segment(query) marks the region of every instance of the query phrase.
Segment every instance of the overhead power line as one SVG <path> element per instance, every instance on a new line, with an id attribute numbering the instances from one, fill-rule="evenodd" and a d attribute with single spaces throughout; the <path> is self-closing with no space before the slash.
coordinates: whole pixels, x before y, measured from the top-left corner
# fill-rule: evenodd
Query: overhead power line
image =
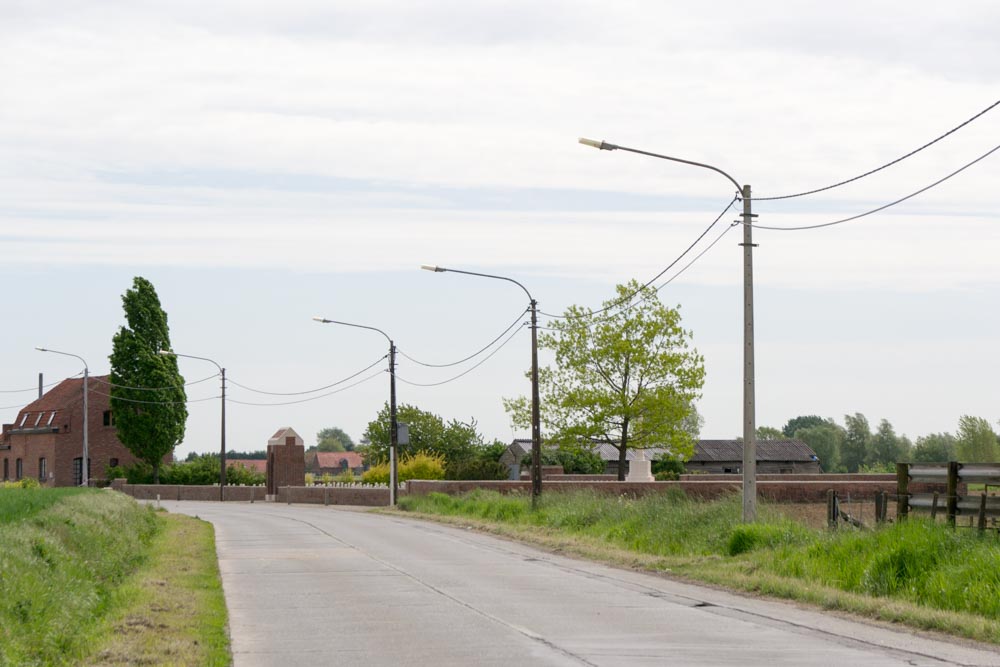
<path id="1" fill-rule="evenodd" d="M 91 389 L 90 392 L 95 394 L 113 399 L 113 400 L 131 403 L 153 405 L 176 405 L 203 402 L 213 400 L 218 400 L 221 396 L 217 396 L 195 399 L 189 399 L 182 401 L 153 401 L 125 398 L 108 394 Z"/>
<path id="2" fill-rule="evenodd" d="M 256 389 L 250 387 L 229 379 L 230 384 L 251 392 L 265 395 L 282 396 L 299 396 L 326 390 L 349 381 L 371 369 L 382 361 L 386 359 L 388 355 L 383 355 L 373 363 L 361 370 L 351 375 L 330 384 L 315 389 L 293 392 L 274 392 Z"/>
<path id="3" fill-rule="evenodd" d="M 180 385 L 160 387 L 138 387 L 128 386 L 110 382 L 91 375 L 91 380 L 114 388 L 139 391 L 155 391 L 181 389 L 182 388 L 202 383 L 220 376 L 218 372 L 207 377 Z"/>
<path id="4" fill-rule="evenodd" d="M 22 389 L 0 390 L 0 394 L 12 393 L 18 393 L 37 392 L 39 388 L 37 385 L 33 387 Z M 82 377 L 83 371 L 63 379 L 58 380 L 47 384 L 42 384 L 42 390 L 59 384 L 66 379 L 72 379 L 76 377 Z"/>
<path id="5" fill-rule="evenodd" d="M 418 383 L 406 380 L 396 374 L 396 379 L 401 382 L 408 385 L 420 387 L 433 387 L 443 385 L 459 379 L 476 369 L 505 347 L 524 327 L 515 330 L 506 340 L 505 340 L 488 355 L 474 365 L 454 377 L 439 382 L 429 383 Z"/>
<path id="6" fill-rule="evenodd" d="M 623 297 L 600 309 L 576 316 L 557 315 L 539 310 L 540 314 L 557 319 L 577 319 L 590 318 L 617 307 L 630 303 L 635 296 L 655 282 L 672 268 L 700 242 L 705 236 L 721 219 L 737 200 L 738 197 L 734 197 L 719 214 L 692 243 L 658 274 L 643 284 L 640 288 L 626 297 Z"/>
<path id="7" fill-rule="evenodd" d="M 1000 99 L 965 121 L 929 142 L 898 158 L 857 176 L 823 187 L 799 193 L 767 197 L 754 197 L 754 201 L 772 201 L 800 197 L 827 191 L 853 182 L 874 174 L 898 163 L 914 155 L 935 144 L 989 112 L 1000 104 Z"/>
<path id="8" fill-rule="evenodd" d="M 502 332 L 495 338 L 476 352 L 464 358 L 454 362 L 440 364 L 428 363 L 420 361 L 408 355 L 404 351 L 396 350 L 400 355 L 413 362 L 422 366 L 436 368 L 442 368 L 455 366 L 470 360 L 481 354 L 491 347 L 512 329 L 520 323 L 522 317 L 530 310 L 526 308 L 525 310 L 521 311 L 512 323 Z"/>
<path id="9" fill-rule="evenodd" d="M 347 390 L 360 385 L 382 375 L 387 371 L 380 371 L 349 385 L 324 394 L 303 399 L 291 401 L 272 403 L 265 403 L 249 402 L 227 399 L 227 402 L 241 405 L 266 407 L 283 406 L 303 403 L 321 399 Z"/>
<path id="10" fill-rule="evenodd" d="M 944 177 L 910 194 L 879 207 L 860 214 L 837 220 L 820 224 L 784 227 L 780 226 L 768 226 L 753 224 L 753 228 L 776 231 L 799 231 L 817 229 L 841 224 L 862 218 L 884 210 L 917 196 L 948 180 L 981 161 L 1000 149 L 1000 144 L 974 160 L 968 163 Z"/>

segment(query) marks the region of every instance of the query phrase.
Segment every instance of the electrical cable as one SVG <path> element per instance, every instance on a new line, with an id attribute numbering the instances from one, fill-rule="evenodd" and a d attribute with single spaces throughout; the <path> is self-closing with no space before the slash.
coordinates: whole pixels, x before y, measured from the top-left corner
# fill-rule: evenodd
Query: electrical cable
<path id="1" fill-rule="evenodd" d="M 310 390 L 295 392 L 273 392 L 255 389 L 241 384 L 230 379 L 229 383 L 235 386 L 254 393 L 277 396 L 296 396 L 319 392 L 344 383 L 371 369 L 389 356 L 384 355 L 365 368 L 347 377 L 325 386 Z"/>
<path id="2" fill-rule="evenodd" d="M 557 319 L 576 319 L 589 318 L 612 309 L 632 300 L 638 294 L 665 274 L 693 249 L 730 209 L 739 197 L 734 196 L 733 198 L 720 213 L 690 245 L 666 267 L 654 277 L 643 284 L 641 288 L 627 297 L 622 298 L 598 310 L 592 311 L 585 315 L 573 316 L 557 315 L 539 310 L 540 314 Z"/>
<path id="3" fill-rule="evenodd" d="M 90 379 L 94 381 L 111 387 L 129 390 L 142 391 L 154 391 L 179 389 L 205 382 L 212 379 L 220 376 L 219 372 L 207 377 L 180 385 L 160 387 L 133 387 L 110 382 L 93 376 Z"/>
<path id="4" fill-rule="evenodd" d="M 89 392 L 97 395 L 107 397 L 113 400 L 131 403 L 155 405 L 175 405 L 201 402 L 213 400 L 218 400 L 220 396 L 195 399 L 189 399 L 182 401 L 149 401 L 136 399 L 132 399 L 115 396 L 101 392 L 95 391 L 91 389 Z"/>
<path id="5" fill-rule="evenodd" d="M 942 140 L 985 114 L 1000 105 L 1000 99 L 986 108 L 957 126 L 922 146 L 898 158 L 869 171 L 849 179 L 827 186 L 808 191 L 785 195 L 766 197 L 753 197 L 753 201 L 770 201 L 786 199 L 804 196 L 826 191 L 845 185 L 878 172 L 896 164 L 912 156 Z"/>
<path id="6" fill-rule="evenodd" d="M 505 330 L 481 349 L 473 354 L 454 362 L 443 364 L 426 363 L 413 358 L 400 350 L 396 350 L 399 354 L 412 362 L 425 367 L 440 368 L 455 366 L 470 360 L 487 350 L 504 336 L 512 329 L 519 324 L 521 319 L 530 309 L 525 308 Z"/>
<path id="7" fill-rule="evenodd" d="M 281 402 L 275 403 L 261 403 L 249 402 L 227 399 L 227 402 L 241 405 L 270 407 L 271 406 L 283 406 L 303 403 L 327 397 L 357 386 L 377 377 L 382 376 L 386 371 L 380 371 L 359 381 L 336 390 L 320 395 L 294 401 Z"/>
<path id="8" fill-rule="evenodd" d="M 657 292 L 672 282 L 689 268 L 711 249 L 727 234 L 735 227 L 743 223 L 737 221 L 724 229 L 722 233 L 705 248 L 686 265 L 682 268 L 670 278 L 655 288 Z"/>
<path id="9" fill-rule="evenodd" d="M 443 381 L 432 383 L 418 383 L 406 380 L 400 377 L 396 373 L 396 379 L 408 385 L 420 387 L 434 387 L 449 383 L 460 378 L 474 370 L 480 366 L 502 349 L 523 329 L 519 328 L 514 331 L 504 342 L 476 364 L 467 369 L 458 375 Z"/>
<path id="10" fill-rule="evenodd" d="M 999 144 L 986 153 L 940 179 L 906 196 L 879 207 L 860 214 L 826 223 L 788 227 L 768 226 L 753 224 L 752 228 L 775 231 L 798 231 L 809 230 L 833 226 L 859 219 L 884 210 L 910 199 L 929 190 L 953 177 L 984 159 L 1000 149 Z"/>
<path id="11" fill-rule="evenodd" d="M 35 386 L 30 388 L 14 390 L 0 390 L 0 394 L 13 393 L 24 393 L 37 391 L 39 387 Z M 51 387 L 57 385 L 65 380 L 59 380 L 48 384 L 43 384 L 42 387 L 43 389 Z M 82 372 L 70 377 L 64 379 L 70 379 L 78 375 L 82 376 Z"/>

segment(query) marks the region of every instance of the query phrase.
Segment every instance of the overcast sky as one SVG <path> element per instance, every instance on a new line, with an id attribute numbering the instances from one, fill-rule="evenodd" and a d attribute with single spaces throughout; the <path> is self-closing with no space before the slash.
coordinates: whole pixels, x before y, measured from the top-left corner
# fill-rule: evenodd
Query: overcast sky
<path id="1" fill-rule="evenodd" d="M 0 4 L 0 276 L 6 289 L 0 324 L 0 390 L 20 390 L 75 374 L 77 361 L 33 351 L 38 344 L 82 355 L 95 375 L 107 372 L 112 335 L 123 322 L 120 297 L 137 274 L 152 280 L 168 313 L 175 350 L 219 361 L 234 384 L 286 394 L 326 386 L 378 362 L 388 345 L 377 333 L 313 323 L 314 314 L 383 328 L 400 346 L 399 401 L 478 425 L 487 439 L 527 435 L 512 430 L 500 398 L 528 393 L 529 337 L 524 329 L 484 364 L 455 381 L 433 387 L 470 367 L 427 368 L 410 360 L 445 364 L 473 353 L 501 333 L 527 305 L 524 293 L 508 283 L 420 271 L 422 263 L 504 274 L 525 284 L 547 313 L 608 300 L 616 283 L 650 279 L 676 258 L 732 200 L 734 187 L 718 173 L 622 152 L 600 152 L 576 143 L 582 135 L 716 165 L 763 197 L 814 189 L 858 175 L 919 147 L 1000 100 L 1000 7 L 995 2 L 757 3 L 578 2 L 192 1 L 7 1 Z M 779 426 L 795 415 L 865 413 L 873 423 L 884 417 L 910 437 L 953 429 L 962 413 L 998 421 L 1000 228 L 995 200 L 1000 150 L 950 180 L 898 206 L 854 222 L 814 231 L 755 231 L 757 424 Z M 731 438 L 741 433 L 742 257 L 737 228 L 659 293 L 666 304 L 679 307 L 709 372 L 701 400 L 705 438 Z M 870 210 L 931 184 L 1000 144 L 999 107 L 938 144 L 872 177 L 810 197 L 754 203 L 762 226 L 820 224 Z M 299 400 L 319 395 L 274 396 L 230 386 L 229 448 L 260 450 L 277 427 L 292 426 L 310 442 L 323 426 L 340 426 L 357 440 L 388 396 L 388 376 L 376 366 L 341 393 L 294 405 L 243 406 Z M 218 447 L 218 380 L 189 386 L 190 417 L 180 456 Z M 0 394 L 0 419 L 11 421 L 33 392 Z M 184 359 L 180 368 L 189 382 L 213 375 L 212 364 Z M 731 210 L 689 257 L 695 256 L 737 217 Z"/>

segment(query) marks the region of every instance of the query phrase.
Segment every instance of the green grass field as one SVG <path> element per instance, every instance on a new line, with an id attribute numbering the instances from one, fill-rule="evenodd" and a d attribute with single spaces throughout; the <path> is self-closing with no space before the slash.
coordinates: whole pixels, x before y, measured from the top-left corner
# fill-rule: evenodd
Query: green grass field
<path id="1" fill-rule="evenodd" d="M 165 656 L 167 661 L 135 660 L 127 652 L 121 664 L 228 664 L 228 641 L 225 631 L 226 615 L 218 575 L 211 526 L 178 538 L 175 526 L 162 516 L 117 492 L 83 489 L 0 489 L 0 665 L 35 665 L 100 664 L 103 647 L 134 631 L 132 620 L 143 617 L 133 610 L 152 599 L 142 591 L 149 577 L 161 577 L 159 587 L 164 586 L 163 563 L 169 562 L 180 572 L 200 576 L 179 581 L 173 595 L 196 601 L 181 612 L 182 620 L 201 619 L 206 627 L 191 627 L 183 634 L 204 648 Z M 197 545 L 196 553 L 179 561 L 169 559 L 190 551 Z M 163 656 L 163 646 L 148 653 Z M 197 591 L 207 591 L 207 597 L 197 598 Z"/>
<path id="2" fill-rule="evenodd" d="M 681 492 L 633 499 L 587 493 L 552 493 L 545 495 L 534 513 L 527 497 L 476 491 L 459 498 L 438 494 L 400 499 L 401 510 L 474 523 L 479 527 L 580 555 L 770 595 L 790 598 L 1000 644 L 1000 544 L 996 532 L 980 533 L 914 518 L 874 530 L 841 529 L 833 531 L 812 529 L 783 516 L 777 507 L 761 503 L 758 523 L 741 524 L 739 496 L 713 501 L 688 500 Z"/>

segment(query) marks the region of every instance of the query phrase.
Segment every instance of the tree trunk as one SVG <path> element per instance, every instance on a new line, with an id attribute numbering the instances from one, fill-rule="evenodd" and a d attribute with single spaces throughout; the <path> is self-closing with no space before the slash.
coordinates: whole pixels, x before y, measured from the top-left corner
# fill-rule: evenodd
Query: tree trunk
<path id="1" fill-rule="evenodd" d="M 619 454 L 617 476 L 618 474 L 618 481 L 624 481 L 626 477 L 625 466 L 626 468 L 626 459 L 627 447 L 625 446 L 618 447 Z"/>
<path id="2" fill-rule="evenodd" d="M 158 460 L 154 465 L 154 470 L 153 481 L 155 485 L 160 483 L 159 479 L 160 463 Z"/>

